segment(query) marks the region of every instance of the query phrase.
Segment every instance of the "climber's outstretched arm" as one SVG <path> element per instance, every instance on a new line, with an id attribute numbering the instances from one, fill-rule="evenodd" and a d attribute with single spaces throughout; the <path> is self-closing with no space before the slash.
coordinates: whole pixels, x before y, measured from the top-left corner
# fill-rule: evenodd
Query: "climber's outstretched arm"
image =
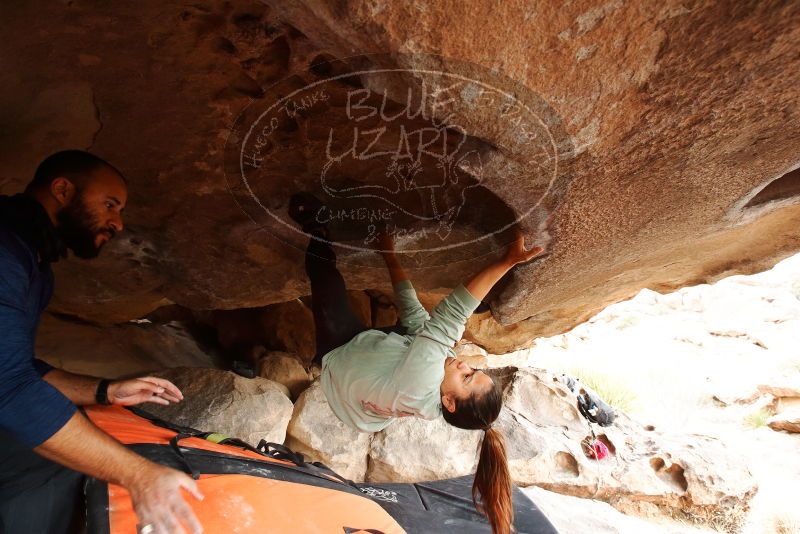
<path id="1" fill-rule="evenodd" d="M 377 245 L 389 271 L 398 309 L 399 323 L 406 327 L 410 334 L 416 334 L 430 317 L 427 311 L 420 303 L 408 276 L 394 252 L 394 243 L 392 237 L 383 232 L 379 237 Z"/>
<path id="2" fill-rule="evenodd" d="M 518 230 L 516 233 L 515 241 L 511 243 L 503 259 L 491 265 L 473 277 L 464 285 L 471 295 L 479 300 L 484 299 L 493 286 L 515 265 L 519 263 L 524 263 L 532 259 L 543 251 L 542 247 L 534 246 L 529 250 L 525 250 L 524 235 Z"/>
<path id="3" fill-rule="evenodd" d="M 398 283 L 409 279 L 394 251 L 394 242 L 391 236 L 384 232 L 378 235 L 377 245 L 378 250 L 383 258 L 389 272 L 393 286 Z"/>

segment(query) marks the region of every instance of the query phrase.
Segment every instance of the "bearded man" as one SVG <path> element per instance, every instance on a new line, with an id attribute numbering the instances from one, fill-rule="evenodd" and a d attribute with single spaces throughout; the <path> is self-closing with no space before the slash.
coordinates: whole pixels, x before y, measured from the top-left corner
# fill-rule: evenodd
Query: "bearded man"
<path id="1" fill-rule="evenodd" d="M 127 201 L 127 184 L 119 171 L 105 161 L 84 151 L 72 150 L 55 153 L 40 164 L 24 193 L 0 197 L 0 534 L 68 533 L 80 504 L 83 474 L 121 485 L 130 493 L 142 533 L 171 534 L 183 526 L 187 532 L 198 533 L 203 530 L 181 492 L 181 488 L 198 499 L 202 498 L 193 480 L 183 473 L 155 464 L 132 452 L 88 421 L 75 407 L 94 403 L 132 405 L 147 402 L 166 404 L 182 400 L 181 392 L 169 381 L 153 377 L 117 381 L 79 375 L 54 368 L 34 357 L 35 337 L 39 319 L 52 294 L 54 281 L 50 264 L 66 256 L 68 249 L 81 258 L 95 258 L 103 246 L 123 230 L 122 214 Z"/>

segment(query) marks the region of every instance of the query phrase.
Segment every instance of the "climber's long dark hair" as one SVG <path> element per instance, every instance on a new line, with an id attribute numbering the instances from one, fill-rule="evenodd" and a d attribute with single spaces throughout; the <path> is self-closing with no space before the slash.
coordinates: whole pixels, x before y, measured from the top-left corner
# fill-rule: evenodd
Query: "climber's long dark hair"
<path id="1" fill-rule="evenodd" d="M 450 424 L 459 428 L 485 431 L 481 443 L 478 463 L 472 490 L 472 497 L 477 509 L 485 515 L 491 525 L 493 534 L 510 534 L 513 520 L 512 488 L 503 435 L 491 425 L 497 418 L 502 407 L 502 391 L 496 381 L 488 392 L 481 395 L 474 395 L 466 399 L 456 400 L 456 408 L 453 413 L 443 408 L 443 417 Z"/>

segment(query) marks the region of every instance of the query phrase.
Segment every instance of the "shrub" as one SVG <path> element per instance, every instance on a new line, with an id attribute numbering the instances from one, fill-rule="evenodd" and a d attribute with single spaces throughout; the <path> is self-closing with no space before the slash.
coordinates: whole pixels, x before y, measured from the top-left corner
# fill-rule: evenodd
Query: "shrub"
<path id="1" fill-rule="evenodd" d="M 744 422 L 747 427 L 755 429 L 760 428 L 766 426 L 767 421 L 772 415 L 765 409 L 763 408 L 752 412 L 746 416 Z"/>

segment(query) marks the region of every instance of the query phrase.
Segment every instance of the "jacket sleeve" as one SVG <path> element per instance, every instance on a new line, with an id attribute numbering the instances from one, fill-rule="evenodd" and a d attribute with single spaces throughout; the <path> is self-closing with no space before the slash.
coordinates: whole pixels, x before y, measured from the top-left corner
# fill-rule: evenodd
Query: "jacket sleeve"
<path id="1" fill-rule="evenodd" d="M 398 308 L 400 323 L 407 328 L 409 334 L 416 334 L 430 317 L 427 311 L 421 304 L 418 299 L 416 292 L 409 280 L 403 280 L 393 286 Z"/>
<path id="2" fill-rule="evenodd" d="M 417 334 L 435 341 L 448 348 L 452 348 L 461 338 L 465 329 L 466 323 L 471 315 L 480 303 L 463 285 L 459 285 L 444 299 L 434 309 L 432 317 L 425 323 Z"/>
<path id="3" fill-rule="evenodd" d="M 4 247 L 0 246 L 0 427 L 12 434 L 21 443 L 32 448 L 47 440 L 67 422 L 76 411 L 75 405 L 56 389 L 41 378 L 40 371 L 46 374 L 48 366 L 34 366 L 34 345 L 33 334 L 26 319 L 26 308 L 30 279 L 22 263 Z"/>
<path id="4" fill-rule="evenodd" d="M 462 335 L 468 318 L 480 303 L 464 286 L 460 285 L 436 306 L 430 319 L 426 321 L 417 332 L 404 361 L 396 369 L 392 378 L 398 389 L 403 392 L 404 400 L 413 404 L 422 400 L 433 391 L 437 391 L 442 378 L 444 360 Z"/>

